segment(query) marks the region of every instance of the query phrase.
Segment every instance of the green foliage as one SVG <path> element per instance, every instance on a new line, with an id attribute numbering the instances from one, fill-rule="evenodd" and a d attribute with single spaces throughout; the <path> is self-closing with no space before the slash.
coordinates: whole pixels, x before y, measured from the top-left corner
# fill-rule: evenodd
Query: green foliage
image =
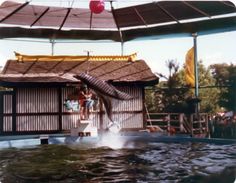
<path id="1" fill-rule="evenodd" d="M 146 100 L 149 112 L 173 112 L 194 113 L 194 107 L 191 102 L 194 97 L 194 88 L 191 88 L 185 84 L 185 70 L 183 69 L 179 70 L 178 62 L 171 60 L 167 61 L 167 66 L 169 69 L 169 76 L 167 77 L 162 74 L 156 73 L 161 77 L 167 80 L 160 82 L 156 89 L 146 91 Z M 219 106 L 217 102 L 219 99 L 219 89 L 215 88 L 215 80 L 212 76 L 210 68 L 206 68 L 202 63 L 202 61 L 198 62 L 199 80 L 199 84 L 202 88 L 199 91 L 199 97 L 201 101 L 200 104 L 200 112 L 214 112 L 218 110 Z"/>
<path id="2" fill-rule="evenodd" d="M 157 100 L 156 99 L 154 90 L 156 89 L 149 87 L 151 88 L 146 88 L 145 93 L 145 97 L 146 105 L 148 106 L 146 106 L 149 112 L 156 112 L 157 110 L 156 111 L 156 106 L 158 106 L 158 104 L 156 104 Z"/>
<path id="3" fill-rule="evenodd" d="M 223 107 L 227 110 L 231 110 L 236 111 L 236 65 L 230 64 L 231 65 L 225 64 L 215 64 L 210 66 L 212 73 L 212 74 L 216 81 L 216 84 L 220 87 L 220 91 L 219 93 L 220 97 L 218 103 L 221 107 Z"/>
<path id="4" fill-rule="evenodd" d="M 200 106 L 200 112 L 212 113 L 216 112 L 219 108 L 218 101 L 220 96 L 219 95 L 219 90 L 216 86 L 215 88 L 215 80 L 212 75 L 210 67 L 206 68 L 202 63 L 202 61 L 200 61 L 198 65 L 199 77 L 199 87 L 200 85 L 199 94 L 199 98 L 201 99 Z"/>
<path id="5" fill-rule="evenodd" d="M 167 62 L 167 66 L 169 70 L 169 75 L 168 77 L 158 73 L 159 77 L 165 78 L 167 80 L 160 82 L 160 83 L 153 92 L 152 94 L 148 93 L 149 97 L 148 96 L 149 100 L 148 102 L 148 106 L 152 106 L 151 111 L 160 112 L 181 112 L 186 111 L 187 106 L 186 99 L 187 93 L 189 92 L 189 88 L 185 87 L 181 87 L 183 82 L 182 83 L 183 76 L 178 72 L 179 68 L 179 66 L 177 62 L 173 60 L 168 60 Z M 151 104 L 149 103 L 151 98 L 155 99 L 153 100 L 155 101 L 151 101 Z M 149 96 L 152 95 L 152 97 Z"/>

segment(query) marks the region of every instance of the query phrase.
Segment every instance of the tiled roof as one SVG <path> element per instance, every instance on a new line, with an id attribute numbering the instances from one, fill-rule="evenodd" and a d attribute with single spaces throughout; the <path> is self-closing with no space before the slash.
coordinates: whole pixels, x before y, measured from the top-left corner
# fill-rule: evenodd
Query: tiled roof
<path id="1" fill-rule="evenodd" d="M 135 62 L 125 61 L 113 61 L 115 60 L 107 61 L 92 61 L 88 60 L 84 61 L 65 61 L 67 62 L 59 61 L 31 61 L 21 62 L 14 60 L 8 60 L 0 76 L 0 81 L 11 82 L 68 82 L 66 81 L 76 82 L 72 76 L 84 72 L 86 72 L 93 76 L 106 81 L 121 82 L 141 82 L 142 84 L 153 83 L 158 83 L 158 77 L 152 73 L 151 69 L 148 66 L 143 60 L 133 61 Z M 48 79 L 51 81 L 46 81 Z"/>
<path id="2" fill-rule="evenodd" d="M 50 82 L 57 83 L 61 83 L 74 82 L 78 82 L 78 80 L 69 75 L 65 75 L 61 76 L 57 74 L 21 74 L 0 74 L 0 83 L 1 81 L 4 82 L 25 82 L 44 83 L 52 83 Z"/>

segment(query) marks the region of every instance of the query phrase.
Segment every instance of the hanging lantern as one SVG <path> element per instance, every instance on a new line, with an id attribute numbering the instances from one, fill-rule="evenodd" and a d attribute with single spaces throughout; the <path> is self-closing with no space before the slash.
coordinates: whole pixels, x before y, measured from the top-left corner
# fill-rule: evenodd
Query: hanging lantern
<path id="1" fill-rule="evenodd" d="M 90 0 L 90 2 L 89 6 L 92 13 L 99 14 L 103 12 L 105 5 L 104 0 Z"/>

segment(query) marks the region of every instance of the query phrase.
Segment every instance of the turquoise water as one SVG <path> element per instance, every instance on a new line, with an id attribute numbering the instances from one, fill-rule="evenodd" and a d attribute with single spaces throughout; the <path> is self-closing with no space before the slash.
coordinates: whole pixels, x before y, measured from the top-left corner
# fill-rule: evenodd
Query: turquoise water
<path id="1" fill-rule="evenodd" d="M 16 148 L 0 149 L 0 182 L 5 183 L 30 183 L 34 182 L 38 183 L 49 182 L 55 183 L 92 182 L 96 183 L 103 182 L 159 182 L 208 183 L 233 183 L 236 178 L 236 144 L 222 145 L 193 142 L 174 143 L 152 142 L 145 141 L 128 143 L 121 148 L 115 149 L 101 145 L 96 147 L 84 144 L 80 145 L 41 145 L 29 148 L 20 149 Z"/>

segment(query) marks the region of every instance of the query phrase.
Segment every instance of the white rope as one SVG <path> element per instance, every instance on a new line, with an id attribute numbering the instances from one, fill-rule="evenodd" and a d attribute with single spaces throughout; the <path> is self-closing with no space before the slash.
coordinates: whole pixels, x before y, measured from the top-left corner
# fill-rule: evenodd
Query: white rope
<path id="1" fill-rule="evenodd" d="M 146 103 L 144 103 L 145 110 L 146 110 L 149 121 L 150 126 L 153 127 L 151 120 L 150 115 L 148 111 Z"/>

